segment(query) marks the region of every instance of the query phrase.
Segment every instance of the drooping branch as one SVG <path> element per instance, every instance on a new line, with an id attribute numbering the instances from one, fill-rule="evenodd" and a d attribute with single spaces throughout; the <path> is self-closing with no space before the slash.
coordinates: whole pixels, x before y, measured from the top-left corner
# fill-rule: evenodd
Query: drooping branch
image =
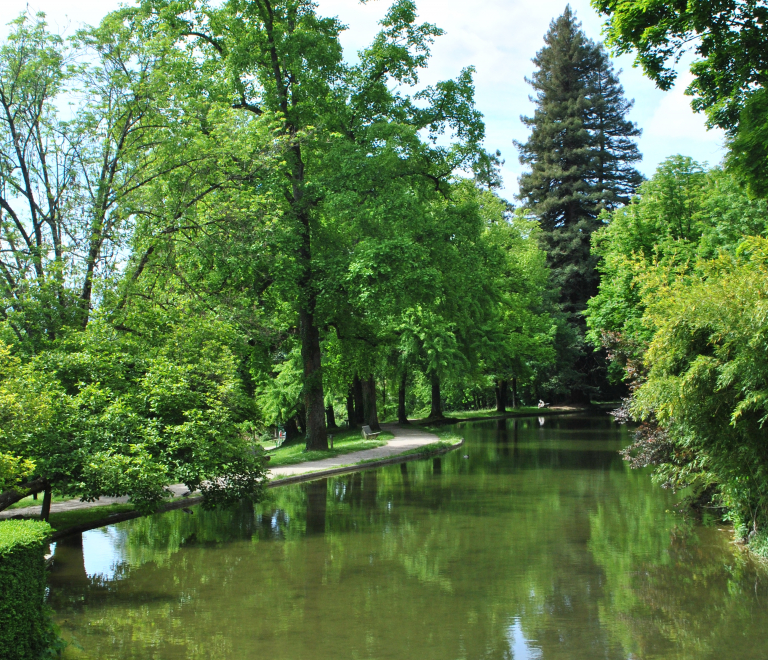
<path id="1" fill-rule="evenodd" d="M 11 490 L 0 493 L 0 511 L 5 509 L 28 496 L 41 492 L 49 486 L 49 482 L 45 479 L 41 477 L 22 484 Z"/>

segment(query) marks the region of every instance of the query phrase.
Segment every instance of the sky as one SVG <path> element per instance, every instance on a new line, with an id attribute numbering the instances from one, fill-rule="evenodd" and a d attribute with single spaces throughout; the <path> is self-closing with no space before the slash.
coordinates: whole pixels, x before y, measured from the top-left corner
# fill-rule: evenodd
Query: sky
<path id="1" fill-rule="evenodd" d="M 512 200 L 518 189 L 517 180 L 522 171 L 513 142 L 526 140 L 528 132 L 519 116 L 532 114 L 533 106 L 529 99 L 532 90 L 524 80 L 534 72 L 531 59 L 542 46 L 550 21 L 562 13 L 567 3 L 563 0 L 416 0 L 421 20 L 437 24 L 447 32 L 433 46 L 431 63 L 421 80 L 427 84 L 454 77 L 467 65 L 476 67 L 476 104 L 486 120 L 486 149 L 502 151 L 504 186 L 503 195 Z M 724 136 L 720 130 L 706 130 L 703 115 L 693 113 L 684 91 L 691 78 L 683 62 L 677 85 L 669 92 L 661 92 L 633 66 L 631 55 L 614 60 L 627 96 L 636 102 L 629 116 L 644 131 L 638 142 L 644 159 L 638 168 L 649 177 L 661 161 L 674 154 L 682 154 L 712 165 L 719 163 L 724 154 Z M 84 24 L 95 24 L 109 11 L 119 6 L 119 0 L 0 0 L 0 26 L 4 26 L 28 6 L 33 11 L 45 11 L 52 29 L 68 35 Z M 366 46 L 378 30 L 378 22 L 387 10 L 388 0 L 369 0 L 365 5 L 355 0 L 317 0 L 320 15 L 337 16 L 349 28 L 341 37 L 346 57 L 354 59 L 358 50 Z M 589 38 L 600 40 L 603 21 L 586 0 L 571 0 L 571 5 Z"/>

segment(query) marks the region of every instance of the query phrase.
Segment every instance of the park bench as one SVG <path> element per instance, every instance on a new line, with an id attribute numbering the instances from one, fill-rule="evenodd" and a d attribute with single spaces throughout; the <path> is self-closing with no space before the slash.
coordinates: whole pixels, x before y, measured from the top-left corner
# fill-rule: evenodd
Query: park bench
<path id="1" fill-rule="evenodd" d="M 370 426 L 366 425 L 362 427 L 362 434 L 364 439 L 375 438 L 381 433 L 379 432 L 373 432 Z"/>

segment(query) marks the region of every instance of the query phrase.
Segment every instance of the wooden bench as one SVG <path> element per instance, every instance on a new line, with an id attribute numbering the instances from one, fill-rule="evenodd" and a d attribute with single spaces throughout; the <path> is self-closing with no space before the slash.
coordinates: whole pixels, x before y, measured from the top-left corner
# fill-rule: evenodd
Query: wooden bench
<path id="1" fill-rule="evenodd" d="M 362 435 L 364 439 L 375 438 L 381 433 L 379 432 L 373 432 L 370 426 L 366 425 L 362 427 Z"/>

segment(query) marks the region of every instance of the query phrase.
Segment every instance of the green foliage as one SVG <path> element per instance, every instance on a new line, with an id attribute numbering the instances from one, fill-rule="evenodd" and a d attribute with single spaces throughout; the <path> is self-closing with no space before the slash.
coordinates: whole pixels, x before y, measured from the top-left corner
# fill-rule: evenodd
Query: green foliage
<path id="1" fill-rule="evenodd" d="M 7 447 L 35 463 L 35 476 L 41 476 L 57 490 L 91 500 L 104 495 L 129 495 L 136 506 L 148 511 L 168 495 L 165 486 L 181 482 L 193 490 L 200 488 L 210 504 L 258 495 L 263 474 L 261 458 L 246 434 L 238 429 L 251 407 L 236 373 L 237 364 L 228 344 L 227 329 L 212 323 L 173 329 L 165 344 L 152 348 L 130 337 L 122 337 L 108 327 L 94 321 L 85 332 L 77 332 L 58 342 L 55 347 L 4 374 L 0 387 L 18 399 L 25 397 L 47 407 L 33 424 L 25 407 L 4 409 L 11 431 L 22 429 L 14 435 L 3 434 Z"/>
<path id="2" fill-rule="evenodd" d="M 768 92 L 763 88 L 751 93 L 744 103 L 740 111 L 738 128 L 733 132 L 728 143 L 729 151 L 727 158 L 728 167 L 741 181 L 745 183 L 750 194 L 763 198 L 768 197 Z"/>
<path id="3" fill-rule="evenodd" d="M 344 25 L 301 0 L 261 3 L 149 0 L 111 13 L 99 24 L 65 41 L 50 32 L 43 16 L 20 16 L 0 50 L 0 206 L 0 488 L 9 502 L 31 483 L 88 499 L 125 494 L 142 512 L 155 508 L 172 482 L 201 488 L 209 505 L 260 494 L 263 470 L 257 438 L 273 425 L 289 427 L 315 451 L 326 448 L 325 411 L 339 406 L 356 375 L 366 384 L 365 406 L 374 417 L 378 384 L 384 410 L 403 373 L 411 386 L 410 405 L 421 405 L 426 381 L 438 383 L 461 406 L 499 378 L 516 379 L 530 391 L 553 359 L 554 328 L 547 299 L 548 276 L 536 222 L 516 214 L 492 189 L 500 184 L 500 155 L 483 151 L 484 124 L 474 105 L 473 68 L 427 87 L 418 82 L 440 28 L 419 21 L 413 1 L 396 0 L 382 18 L 379 32 L 354 64 L 343 61 L 340 37 Z M 621 145 L 604 143 L 606 173 L 618 171 Z M 588 122 L 622 108 L 607 96 Z M 61 110 L 72 102 L 71 120 Z"/>
<path id="4" fill-rule="evenodd" d="M 57 642 L 44 601 L 46 584 L 43 551 L 44 544 L 52 529 L 46 522 L 26 521 L 2 521 L 0 525 L 0 620 L 0 647 L 6 660 L 37 660 Z"/>
<path id="5" fill-rule="evenodd" d="M 660 165 L 653 177 L 641 186 L 638 195 L 629 206 L 616 210 L 606 217 L 607 224 L 593 235 L 593 251 L 600 259 L 601 281 L 598 294 L 589 302 L 587 318 L 589 340 L 596 346 L 604 345 L 612 351 L 616 359 L 612 368 L 614 377 L 621 378 L 628 359 L 636 365 L 656 329 L 645 313 L 649 298 L 659 286 L 700 270 L 706 262 L 724 251 L 733 254 L 744 236 L 765 234 L 767 205 L 761 200 L 750 200 L 731 175 L 717 168 L 709 171 L 688 157 L 673 156 Z"/>
<path id="6" fill-rule="evenodd" d="M 687 90 L 693 97 L 693 109 L 706 111 L 710 123 L 731 131 L 738 126 L 740 113 L 750 95 L 760 91 L 764 85 L 765 65 L 768 49 L 766 35 L 768 11 L 763 2 L 728 0 L 694 0 L 672 3 L 661 0 L 647 0 L 641 3 L 618 0 L 592 0 L 593 7 L 606 16 L 607 42 L 618 54 L 636 52 L 636 62 L 661 89 L 670 90 L 677 76 L 673 68 L 685 50 L 693 48 L 698 58 L 690 67 L 695 79 Z"/>
<path id="7" fill-rule="evenodd" d="M 638 197 L 630 205 L 609 215 L 610 222 L 592 238 L 595 252 L 599 257 L 602 277 L 599 294 L 589 302 L 589 339 L 610 349 L 615 377 L 624 377 L 634 391 L 626 412 L 642 423 L 634 443 L 625 455 L 635 466 L 654 465 L 656 479 L 668 488 L 689 489 L 689 500 L 695 505 L 714 501 L 745 538 L 761 539 L 768 519 L 768 474 L 763 447 L 768 409 L 764 404 L 768 367 L 764 362 L 766 267 L 767 202 L 749 197 L 730 172 L 717 168 L 708 171 L 690 159 L 676 156 L 661 165 L 652 179 L 641 186 Z"/>
<path id="8" fill-rule="evenodd" d="M 589 251 L 589 237 L 599 225 L 597 217 L 603 208 L 613 208 L 628 201 L 643 177 L 631 166 L 641 158 L 633 139 L 639 135 L 639 129 L 625 118 L 632 105 L 623 98 L 623 91 L 606 55 L 600 46 L 587 39 L 570 9 L 566 8 L 565 14 L 552 22 L 545 38 L 545 46 L 534 59 L 537 69 L 529 82 L 536 92 L 534 116 L 523 119 L 532 131 L 526 144 L 519 144 L 521 163 L 531 166 L 531 172 L 523 174 L 520 180 L 520 197 L 541 222 L 548 259 L 565 308 L 570 313 L 580 313 L 596 286 L 595 262 Z"/>
<path id="9" fill-rule="evenodd" d="M 674 487 L 717 485 L 723 502 L 737 525 L 758 533 L 768 522 L 768 462 L 765 455 L 765 424 L 768 419 L 768 370 L 766 338 L 768 334 L 768 239 L 754 237 L 741 244 L 736 256 L 724 255 L 708 264 L 701 275 L 678 280 L 657 290 L 646 313 L 656 329 L 645 358 L 648 371 L 647 378 L 635 394 L 631 409 L 638 418 L 646 420 L 653 416 L 666 431 L 672 443 L 671 456 L 656 467 L 658 477 Z"/>

